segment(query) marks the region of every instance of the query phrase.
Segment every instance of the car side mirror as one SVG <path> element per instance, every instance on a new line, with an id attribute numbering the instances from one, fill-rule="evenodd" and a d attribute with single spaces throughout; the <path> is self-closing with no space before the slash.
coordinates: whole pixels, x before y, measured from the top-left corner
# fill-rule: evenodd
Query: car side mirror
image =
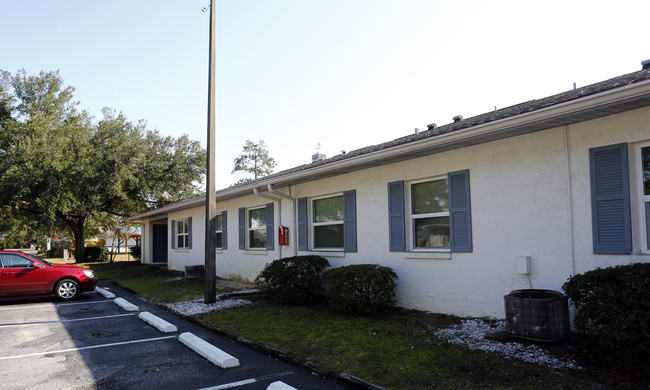
<path id="1" fill-rule="evenodd" d="M 36 262 L 32 262 L 31 265 L 31 267 L 36 268 L 42 268 L 42 265 L 41 264 Z"/>

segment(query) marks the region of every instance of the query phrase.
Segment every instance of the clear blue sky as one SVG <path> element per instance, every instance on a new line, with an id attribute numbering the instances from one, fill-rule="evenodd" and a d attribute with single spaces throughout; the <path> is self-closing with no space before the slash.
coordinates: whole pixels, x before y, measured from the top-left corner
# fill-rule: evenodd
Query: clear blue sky
<path id="1" fill-rule="evenodd" d="M 458 114 L 468 117 L 556 93 L 641 69 L 640 62 L 650 58 L 650 47 L 647 32 L 650 1 L 546 1 L 322 0 L 217 0 L 217 188 L 224 188 L 242 177 L 230 174 L 234 160 L 247 139 L 266 142 L 271 155 L 279 162 L 275 172 L 309 162 L 320 142 L 320 152 L 330 156 L 404 136 L 433 122 L 443 126 Z M 67 84 L 76 88 L 75 99 L 98 119 L 104 106 L 123 112 L 133 122 L 143 119 L 166 136 L 186 133 L 206 146 L 208 29 L 209 14 L 201 11 L 209 0 L 0 0 L 0 69 L 15 72 L 23 67 L 29 74 L 58 69 Z"/>

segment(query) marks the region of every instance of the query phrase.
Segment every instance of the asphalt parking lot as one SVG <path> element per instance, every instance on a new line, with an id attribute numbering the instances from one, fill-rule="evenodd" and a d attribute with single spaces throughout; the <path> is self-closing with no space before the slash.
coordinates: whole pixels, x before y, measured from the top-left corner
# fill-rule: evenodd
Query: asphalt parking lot
<path id="1" fill-rule="evenodd" d="M 58 302 L 53 299 L 0 304 L 0 388 L 9 389 L 258 389 L 276 388 L 281 389 L 342 389 L 351 388 L 321 377 L 303 368 L 272 358 L 182 319 L 134 296 L 126 291 L 114 286 L 106 286 L 117 296 L 138 307 L 138 311 L 128 311 L 97 292 L 83 293 L 78 300 L 68 303 Z M 179 341 L 179 336 L 188 332 L 222 352 L 238 360 L 239 366 L 222 369 Z M 147 311 L 156 318 L 177 327 L 177 331 L 165 333 L 139 318 L 140 313 Z"/>

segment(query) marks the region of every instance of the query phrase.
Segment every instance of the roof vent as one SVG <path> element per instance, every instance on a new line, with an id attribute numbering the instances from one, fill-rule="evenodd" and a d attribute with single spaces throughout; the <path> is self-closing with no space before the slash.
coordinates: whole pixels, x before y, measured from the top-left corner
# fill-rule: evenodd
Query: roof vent
<path id="1" fill-rule="evenodd" d="M 641 62 L 642 66 L 642 70 L 646 70 L 650 69 L 650 60 L 646 60 Z"/>
<path id="2" fill-rule="evenodd" d="M 325 160 L 326 159 L 326 155 L 318 153 L 313 155 L 312 156 L 312 163 L 313 163 Z"/>
<path id="3" fill-rule="evenodd" d="M 456 123 L 460 122 L 464 119 L 462 115 L 458 115 L 454 117 L 453 118 L 453 122 Z"/>
<path id="4" fill-rule="evenodd" d="M 427 130 L 431 130 L 437 127 L 436 123 L 432 123 L 427 125 Z"/>
<path id="5" fill-rule="evenodd" d="M 416 136 L 419 132 L 419 128 L 415 128 L 415 131 L 414 132 Z"/>

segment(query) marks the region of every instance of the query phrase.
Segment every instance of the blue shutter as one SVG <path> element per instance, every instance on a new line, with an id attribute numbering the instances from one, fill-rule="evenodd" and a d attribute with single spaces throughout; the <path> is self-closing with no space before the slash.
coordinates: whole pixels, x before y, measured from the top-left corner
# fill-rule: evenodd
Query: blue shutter
<path id="1" fill-rule="evenodd" d="M 176 249 L 177 245 L 176 230 L 176 220 L 172 220 L 171 223 L 171 247 L 172 249 Z"/>
<path id="2" fill-rule="evenodd" d="M 627 143 L 590 149 L 591 202 L 592 208 L 593 249 L 595 254 L 632 254 L 630 200 Z"/>
<path id="3" fill-rule="evenodd" d="M 471 208 L 469 170 L 461 170 L 463 171 L 452 172 L 448 174 L 448 183 L 450 206 L 450 248 L 451 252 L 473 252 L 472 237 Z"/>
<path id="4" fill-rule="evenodd" d="M 224 250 L 228 248 L 227 229 L 227 211 L 223 211 L 221 215 L 222 215 L 222 249 L 225 249 Z"/>
<path id="5" fill-rule="evenodd" d="M 404 186 L 404 181 L 393 182 L 388 183 L 388 195 L 389 217 L 389 250 L 392 252 L 402 252 L 406 251 L 405 220 Z"/>
<path id="6" fill-rule="evenodd" d="M 266 206 L 266 250 L 274 250 L 274 204 L 269 202 Z"/>
<path id="7" fill-rule="evenodd" d="M 298 201 L 298 249 L 302 251 L 308 251 L 308 240 L 307 217 L 307 198 L 299 198 Z"/>
<path id="8" fill-rule="evenodd" d="M 354 190 L 344 192 L 344 252 L 357 252 L 357 232 L 356 209 L 356 191 Z"/>
<path id="9" fill-rule="evenodd" d="M 246 213 L 245 208 L 239 208 L 238 213 L 239 224 L 238 228 L 239 232 L 239 249 L 243 250 L 246 249 L 245 242 L 246 244 L 245 223 L 245 215 Z"/>
<path id="10" fill-rule="evenodd" d="M 189 217 L 188 220 L 188 249 L 192 249 L 192 217 Z"/>

